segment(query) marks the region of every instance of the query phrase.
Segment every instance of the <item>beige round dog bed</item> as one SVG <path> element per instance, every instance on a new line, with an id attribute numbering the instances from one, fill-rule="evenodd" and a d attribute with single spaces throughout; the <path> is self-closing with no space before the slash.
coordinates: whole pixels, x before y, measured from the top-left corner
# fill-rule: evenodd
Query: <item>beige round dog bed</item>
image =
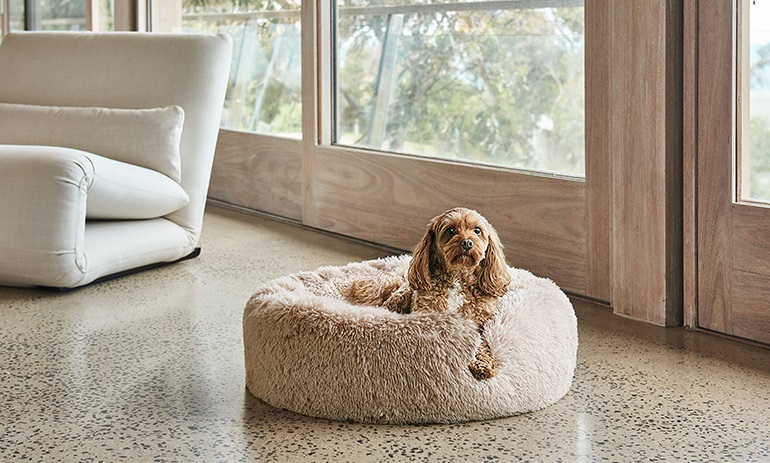
<path id="1" fill-rule="evenodd" d="M 550 280 L 539 278 L 524 270 L 510 269 L 512 280 L 509 291 L 500 301 L 494 318 L 487 323 L 484 334 L 499 365 L 497 377 L 481 381 L 474 379 L 468 368 L 482 339 L 473 323 L 453 313 L 432 314 L 426 313 L 398 314 L 379 307 L 352 305 L 341 298 L 341 291 L 354 281 L 363 277 L 379 278 L 390 273 L 403 273 L 409 263 L 408 255 L 320 269 L 288 276 L 270 282 L 257 291 L 246 305 L 243 321 L 247 388 L 256 397 L 273 406 L 316 417 L 372 423 L 447 423 L 490 419 L 534 411 L 555 403 L 569 391 L 576 363 L 577 329 L 573 308 L 564 293 Z"/>

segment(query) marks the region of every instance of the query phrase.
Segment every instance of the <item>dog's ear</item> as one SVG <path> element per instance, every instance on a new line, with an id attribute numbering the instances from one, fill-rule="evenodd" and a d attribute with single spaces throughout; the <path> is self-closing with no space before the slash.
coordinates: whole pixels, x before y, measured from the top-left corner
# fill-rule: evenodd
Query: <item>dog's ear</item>
<path id="1" fill-rule="evenodd" d="M 425 290 L 429 288 L 431 277 L 431 262 L 434 258 L 432 256 L 434 249 L 435 233 L 433 229 L 429 226 L 420 242 L 414 249 L 412 255 L 412 260 L 408 269 L 407 278 L 410 286 L 414 289 L 421 290 Z"/>
<path id="2" fill-rule="evenodd" d="M 503 252 L 503 247 L 495 230 L 490 227 L 489 236 L 489 243 L 484 258 L 481 263 L 481 270 L 478 282 L 479 288 L 485 293 L 492 296 L 501 297 L 506 293 L 511 278 Z"/>
<path id="3" fill-rule="evenodd" d="M 418 290 L 427 290 L 430 286 L 433 273 L 442 272 L 444 267 L 443 258 L 438 254 L 437 243 L 438 230 L 445 214 L 434 218 L 428 223 L 425 234 L 413 251 L 412 256 L 412 260 L 407 273 L 407 279 L 411 287 Z"/>

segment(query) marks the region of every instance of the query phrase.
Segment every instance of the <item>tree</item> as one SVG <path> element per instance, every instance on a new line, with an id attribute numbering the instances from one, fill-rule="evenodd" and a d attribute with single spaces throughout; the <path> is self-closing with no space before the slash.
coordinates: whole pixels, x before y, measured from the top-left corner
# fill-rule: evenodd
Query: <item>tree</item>
<path id="1" fill-rule="evenodd" d="M 301 0 L 183 0 L 183 9 L 188 12 L 198 12 L 202 10 L 210 13 L 215 12 L 263 11 L 272 11 L 290 9 L 298 9 Z"/>
<path id="2" fill-rule="evenodd" d="M 224 32 L 232 36 L 234 44 L 233 62 L 225 105 L 224 126 L 232 129 L 270 133 L 277 133 L 297 136 L 301 134 L 301 100 L 300 17 L 299 12 L 300 0 L 183 0 L 183 13 L 189 16 L 184 22 L 184 29 L 213 33 Z M 212 20 L 206 18 L 205 13 L 242 13 L 285 10 L 297 12 L 284 19 L 273 20 L 255 15 L 233 15 L 232 19 L 227 18 Z M 189 18 L 196 14 L 204 14 L 198 18 Z"/>
<path id="3" fill-rule="evenodd" d="M 582 9 L 540 9 L 479 12 L 453 12 L 406 15 L 399 43 L 397 86 L 391 98 L 386 141 L 382 148 L 518 166 L 582 173 L 584 144 L 583 38 Z M 368 127 L 374 99 L 377 62 L 387 26 L 387 17 L 360 17 L 344 18 L 339 24 L 338 73 L 340 133 L 352 133 L 356 127 Z M 359 135 L 357 143 L 365 143 L 365 138 Z M 561 154 L 549 159 L 548 152 Z"/>
<path id="4" fill-rule="evenodd" d="M 749 122 L 749 146 L 750 168 L 750 195 L 752 199 L 770 201 L 770 120 L 764 117 L 752 115 Z M 751 93 L 770 90 L 770 78 L 767 73 L 770 68 L 770 42 L 757 47 L 753 50 L 755 57 L 752 61 L 750 69 L 750 89 Z"/>
<path id="5" fill-rule="evenodd" d="M 766 201 L 770 201 L 770 123 L 766 119 L 758 117 L 752 117 L 749 124 L 750 182 L 750 195 L 752 199 Z"/>
<path id="6" fill-rule="evenodd" d="M 750 70 L 750 84 L 752 88 L 767 88 L 770 84 L 770 78 L 767 71 L 770 67 L 770 43 L 766 43 L 766 44 L 756 47 L 756 59 L 751 63 Z"/>
<path id="7" fill-rule="evenodd" d="M 583 8 L 511 10 L 406 14 L 398 43 L 398 55 L 391 88 L 383 144 L 374 148 L 582 174 L 584 148 Z M 337 142 L 367 146 L 367 135 L 375 106 L 377 72 L 388 22 L 388 16 L 372 14 L 344 14 L 344 8 L 380 5 L 376 0 L 340 0 L 336 35 L 336 102 Z M 284 81 L 285 76 L 276 74 L 265 88 L 260 69 L 255 69 L 244 103 L 246 113 L 259 105 L 259 114 L 243 114 L 246 119 L 258 119 L 273 126 L 301 128 L 298 105 L 301 96 Z M 186 12 L 221 12 L 298 9 L 299 0 L 185 0 Z M 269 57 L 275 32 L 270 21 L 235 20 L 219 23 L 218 27 L 228 27 L 235 40 L 236 54 L 240 48 L 243 31 L 249 27 L 260 27 L 259 40 L 265 55 Z M 401 0 L 398 4 L 424 4 L 417 0 Z M 265 91 L 263 100 L 255 97 L 261 91 Z"/>

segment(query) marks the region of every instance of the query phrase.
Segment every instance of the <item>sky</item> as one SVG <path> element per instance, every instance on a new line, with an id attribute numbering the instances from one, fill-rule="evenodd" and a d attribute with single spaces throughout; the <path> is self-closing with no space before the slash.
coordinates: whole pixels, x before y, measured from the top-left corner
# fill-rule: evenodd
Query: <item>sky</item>
<path id="1" fill-rule="evenodd" d="M 753 46 L 755 42 L 758 44 L 770 42 L 770 0 L 751 0 L 749 17 L 750 21 L 750 39 Z"/>

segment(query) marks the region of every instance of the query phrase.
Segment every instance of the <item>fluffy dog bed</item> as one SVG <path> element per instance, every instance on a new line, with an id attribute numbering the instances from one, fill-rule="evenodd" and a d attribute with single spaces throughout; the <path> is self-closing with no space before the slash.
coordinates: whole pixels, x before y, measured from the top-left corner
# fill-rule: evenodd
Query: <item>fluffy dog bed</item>
<path id="1" fill-rule="evenodd" d="M 246 305 L 243 321 L 247 388 L 256 397 L 273 406 L 316 417 L 372 423 L 447 423 L 490 419 L 534 411 L 555 403 L 569 391 L 576 363 L 577 337 L 576 319 L 570 301 L 554 283 L 519 269 L 510 269 L 513 280 L 507 294 L 501 299 L 494 318 L 485 326 L 485 335 L 493 354 L 500 364 L 497 376 L 481 381 L 474 379 L 467 368 L 482 340 L 472 322 L 452 313 L 432 314 L 427 313 L 397 314 L 380 307 L 352 305 L 341 298 L 341 291 L 357 279 L 365 277 L 377 278 L 389 273 L 403 273 L 409 263 L 409 255 L 325 268 L 283 277 L 266 284 L 254 294 Z"/>

